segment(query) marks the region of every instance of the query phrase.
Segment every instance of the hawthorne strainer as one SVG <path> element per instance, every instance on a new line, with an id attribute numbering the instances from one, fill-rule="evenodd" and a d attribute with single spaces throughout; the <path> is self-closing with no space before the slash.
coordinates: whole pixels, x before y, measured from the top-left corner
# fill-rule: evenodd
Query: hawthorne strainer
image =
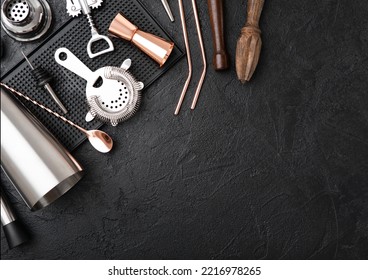
<path id="1" fill-rule="evenodd" d="M 140 93 L 144 86 L 142 82 L 137 81 L 134 77 L 128 70 L 131 65 L 131 59 L 126 59 L 120 67 L 107 66 L 99 69 L 93 72 L 70 51 L 66 48 L 60 48 L 55 53 L 55 61 L 59 64 L 87 81 L 86 90 L 86 98 L 90 109 L 86 116 L 86 121 L 91 121 L 96 117 L 102 121 L 110 123 L 115 126 L 119 123 L 128 119 L 134 115 L 139 108 L 141 97 Z"/>

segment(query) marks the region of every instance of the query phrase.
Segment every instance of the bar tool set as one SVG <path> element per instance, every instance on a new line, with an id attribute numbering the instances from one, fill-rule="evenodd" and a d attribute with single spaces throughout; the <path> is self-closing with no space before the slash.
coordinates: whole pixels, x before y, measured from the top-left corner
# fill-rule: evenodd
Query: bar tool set
<path id="1" fill-rule="evenodd" d="M 48 130 L 17 98 L 21 98 L 33 104 L 84 134 L 94 148 L 101 153 L 109 153 L 114 145 L 111 137 L 103 131 L 96 129 L 88 130 L 56 112 L 30 96 L 1 81 L 1 166 L 7 176 L 28 207 L 33 211 L 41 209 L 52 203 L 69 190 L 83 177 L 84 170 L 75 158 L 58 141 Z M 88 122 L 97 119 L 115 126 L 119 123 L 128 120 L 137 112 L 141 102 L 141 91 L 144 87 L 143 83 L 137 80 L 129 71 L 132 62 L 129 58 L 123 59 L 120 67 L 114 66 L 105 66 L 92 71 L 83 63 L 67 48 L 58 48 L 53 56 L 58 65 L 71 71 L 87 81 L 86 88 L 86 99 L 89 110 L 84 119 Z M 33 0 L 18 1 L 5 1 L 2 5 L 2 26 L 12 38 L 24 41 L 29 41 L 41 38 L 47 31 L 51 24 L 52 15 L 51 10 L 46 0 L 39 1 Z M 130 41 L 162 67 L 168 59 L 174 47 L 174 43 L 150 33 L 142 31 L 119 12 L 112 20 L 109 30 L 110 35 Z M 91 10 L 101 7 L 102 0 L 67 0 L 67 13 L 74 18 L 82 13 L 87 17 L 92 35 L 87 44 L 87 54 L 91 59 L 114 50 L 113 42 L 106 36 L 99 34 L 92 19 Z M 22 235 L 15 216 L 5 198 L 1 195 L 2 222 L 10 249 L 26 241 L 26 235 Z M 45 68 L 35 64 L 22 52 L 23 56 L 38 87 L 44 88 L 48 92 L 63 114 L 68 114 L 67 110 L 53 89 L 50 83 L 53 78 Z M 94 53 L 94 44 L 98 41 L 107 42 L 108 48 Z M 19 84 L 24 85 L 28 80 L 24 80 Z M 34 17 L 38 17 L 38 23 Z"/>
<path id="2" fill-rule="evenodd" d="M 69 42 L 62 47 L 57 40 L 57 47 L 52 49 L 52 63 L 58 63 L 58 71 L 48 71 L 33 62 L 32 53 L 27 56 L 22 52 L 38 87 L 45 89 L 65 115 L 69 112 L 51 86 L 52 74 L 57 78 L 53 86 L 60 82 L 60 77 L 55 74 L 64 75 L 70 71 L 86 81 L 85 98 L 88 108 L 86 115 L 79 115 L 82 119 L 73 121 L 49 108 L 47 101 L 31 96 L 29 91 L 18 91 L 16 83 L 1 82 L 1 166 L 7 176 L 28 207 L 33 211 L 43 208 L 53 202 L 77 184 L 84 174 L 84 169 L 70 153 L 50 132 L 17 98 L 21 98 L 42 109 L 43 114 L 48 116 L 52 115 L 67 124 L 67 128 L 73 127 L 83 133 L 93 147 L 102 154 L 112 151 L 113 140 L 106 132 L 96 129 L 89 130 L 77 124 L 81 121 L 91 122 L 95 120 L 110 124 L 114 127 L 134 116 L 140 107 L 144 85 L 140 80 L 146 81 L 143 76 L 138 80 L 129 70 L 132 65 L 131 57 L 138 66 L 134 72 L 141 66 L 139 59 L 153 59 L 147 63 L 158 69 L 165 69 L 175 47 L 174 41 L 166 39 L 165 32 L 159 36 L 143 22 L 142 30 L 119 9 L 114 9 L 109 16 L 108 21 L 99 21 L 100 26 L 104 24 L 109 36 L 119 38 L 127 42 L 114 42 L 119 46 L 131 44 L 144 53 L 137 61 L 137 56 L 119 57 L 108 61 L 123 64 L 116 66 L 97 66 L 89 67 L 76 56 L 82 57 L 75 42 Z M 1 25 L 8 35 L 16 40 L 25 42 L 40 39 L 45 35 L 51 26 L 52 16 L 50 6 L 46 0 L 5 0 L 1 6 Z M 259 20 L 265 0 L 248 0 L 247 9 L 247 21 L 241 31 L 236 50 L 236 70 L 239 80 L 243 83 L 250 80 L 257 66 L 262 43 L 260 35 Z M 106 54 L 106 58 L 117 53 L 112 41 L 109 37 L 99 33 L 92 17 L 92 11 L 107 5 L 117 5 L 111 2 L 103 5 L 103 0 L 66 0 L 66 11 L 72 18 L 84 14 L 87 18 L 91 34 L 85 34 L 83 38 L 87 41 L 87 54 L 90 59 Z M 225 70 L 229 68 L 229 56 L 226 48 L 224 18 L 224 0 L 207 0 L 207 4 L 213 42 L 213 51 L 212 62 L 214 70 Z M 1 196 L 1 220 L 10 249 L 28 241 L 28 236 L 14 214 L 2 191 Z M 191 52 L 190 42 L 183 0 L 178 0 L 181 26 L 185 43 L 188 71 L 174 114 L 178 116 L 192 79 L 193 71 L 192 59 L 199 60 Z M 192 7 L 200 51 L 201 72 L 191 105 L 191 109 L 195 110 L 207 73 L 206 49 L 203 40 L 196 0 L 191 0 Z M 167 0 L 160 0 L 170 20 L 174 23 L 174 16 Z M 69 81 L 61 80 L 61 84 L 80 85 L 80 80 L 68 75 Z M 107 48 L 96 51 L 97 42 L 107 43 Z M 73 104 L 64 103 L 72 110 Z M 65 103 L 71 99 L 63 98 Z M 23 86 L 28 81 L 22 81 Z"/>

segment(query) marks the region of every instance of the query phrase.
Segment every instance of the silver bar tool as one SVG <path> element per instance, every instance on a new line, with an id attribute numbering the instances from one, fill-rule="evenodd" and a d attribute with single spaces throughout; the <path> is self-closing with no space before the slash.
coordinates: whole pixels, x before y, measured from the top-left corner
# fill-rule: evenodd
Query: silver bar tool
<path id="1" fill-rule="evenodd" d="M 1 189 L 0 199 L 1 215 L 1 222 L 5 236 L 7 240 L 10 249 L 11 249 L 20 245 L 28 241 L 29 240 L 29 236 L 27 232 L 24 228 L 22 224 L 16 216 L 10 204 L 6 198 L 2 187 Z"/>
<path id="2" fill-rule="evenodd" d="M 36 80 L 38 80 L 39 85 L 44 87 L 48 92 L 51 96 L 55 102 L 60 108 L 63 112 L 65 115 L 67 112 L 67 110 L 56 94 L 51 86 L 47 81 L 52 79 L 52 77 L 44 70 L 40 67 L 35 68 L 24 53 L 21 51 L 22 54 L 27 62 L 31 68 Z"/>
<path id="3" fill-rule="evenodd" d="M 83 169 L 77 161 L 43 125 L 38 119 L 34 116 L 3 86 L 1 86 L 1 166 L 12 183 L 25 202 L 31 210 L 38 210 L 50 204 L 72 188 L 83 176 Z"/>
<path id="4" fill-rule="evenodd" d="M 103 0 L 67 0 L 66 2 L 67 6 L 66 6 L 68 14 L 73 17 L 80 15 L 81 10 L 86 17 L 87 17 L 91 30 L 92 37 L 89 41 L 87 45 L 87 52 L 90 58 L 93 58 L 106 53 L 113 51 L 114 47 L 112 42 L 107 36 L 99 34 L 92 17 L 91 8 L 98 8 L 102 4 Z M 92 52 L 92 44 L 95 42 L 101 40 L 105 41 L 108 44 L 108 48 L 98 52 Z"/>
<path id="5" fill-rule="evenodd" d="M 167 1 L 168 0 L 161 0 L 162 3 L 172 23 L 173 21 L 174 23 L 174 18 L 170 7 Z"/>

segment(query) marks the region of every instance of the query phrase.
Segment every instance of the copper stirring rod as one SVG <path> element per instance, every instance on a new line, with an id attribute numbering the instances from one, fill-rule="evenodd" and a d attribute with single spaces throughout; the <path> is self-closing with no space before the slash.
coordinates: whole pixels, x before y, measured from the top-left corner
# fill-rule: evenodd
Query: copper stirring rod
<path id="1" fill-rule="evenodd" d="M 185 18 L 185 14 L 182 0 L 178 0 L 180 13 L 181 21 L 183 32 L 186 49 L 187 56 L 188 70 L 188 76 L 184 86 L 181 94 L 174 115 L 178 115 L 180 110 L 191 80 L 192 74 L 192 67 L 191 54 L 188 36 Z"/>
<path id="2" fill-rule="evenodd" d="M 196 106 L 200 93 L 206 74 L 207 68 L 207 63 L 206 58 L 204 45 L 202 36 L 200 23 L 196 4 L 196 0 L 192 0 L 192 3 L 196 26 L 199 40 L 201 51 L 203 63 L 203 69 L 202 74 L 197 87 L 193 101 L 191 107 L 192 110 L 194 110 Z"/>
<path id="3" fill-rule="evenodd" d="M 64 117 L 55 112 L 34 100 L 14 89 L 1 82 L 0 81 L 0 85 L 7 89 L 12 93 L 21 97 L 45 110 L 49 113 L 62 120 L 72 126 L 76 128 L 84 134 L 87 138 L 92 146 L 98 151 L 102 153 L 107 153 L 112 149 L 113 145 L 113 141 L 109 135 L 102 131 L 98 130 L 87 130 L 83 128 Z"/>
<path id="4" fill-rule="evenodd" d="M 62 119 L 63 121 L 80 130 L 84 132 L 87 132 L 87 130 L 74 123 L 63 116 L 55 112 L 41 104 L 25 95 L 17 91 L 5 84 L 1 82 L 0 81 L 0 86 L 3 86 L 14 94 L 15 94 L 38 106 L 44 110 L 48 111 L 47 112 L 52 114 L 58 118 Z"/>

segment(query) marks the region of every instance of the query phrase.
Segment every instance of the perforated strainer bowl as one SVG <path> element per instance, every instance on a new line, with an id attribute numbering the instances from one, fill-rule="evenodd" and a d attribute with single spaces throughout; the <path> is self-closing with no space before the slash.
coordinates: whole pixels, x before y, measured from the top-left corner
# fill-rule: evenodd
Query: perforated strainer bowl
<path id="1" fill-rule="evenodd" d="M 108 66 L 103 68 L 104 71 L 105 83 L 110 85 L 104 87 L 103 94 L 96 95 L 87 91 L 87 102 L 90 108 L 90 114 L 105 122 L 111 123 L 111 125 L 115 126 L 119 123 L 127 120 L 133 116 L 137 111 L 140 105 L 141 99 L 141 91 L 144 86 L 142 82 L 137 81 L 133 75 L 128 70 L 129 66 L 125 69 L 117 67 Z"/>
<path id="2" fill-rule="evenodd" d="M 52 19 L 52 15 L 50 7 L 46 0 L 5 0 L 1 7 L 1 25 L 8 35 L 19 41 L 32 41 L 38 39 L 44 35 L 50 27 Z"/>
<path id="3" fill-rule="evenodd" d="M 11 0 L 7 7 L 6 15 L 7 13 L 7 18 L 13 20 L 11 21 L 19 22 L 25 19 L 26 19 L 29 14 L 29 7 L 27 1 L 17 0 Z"/>

